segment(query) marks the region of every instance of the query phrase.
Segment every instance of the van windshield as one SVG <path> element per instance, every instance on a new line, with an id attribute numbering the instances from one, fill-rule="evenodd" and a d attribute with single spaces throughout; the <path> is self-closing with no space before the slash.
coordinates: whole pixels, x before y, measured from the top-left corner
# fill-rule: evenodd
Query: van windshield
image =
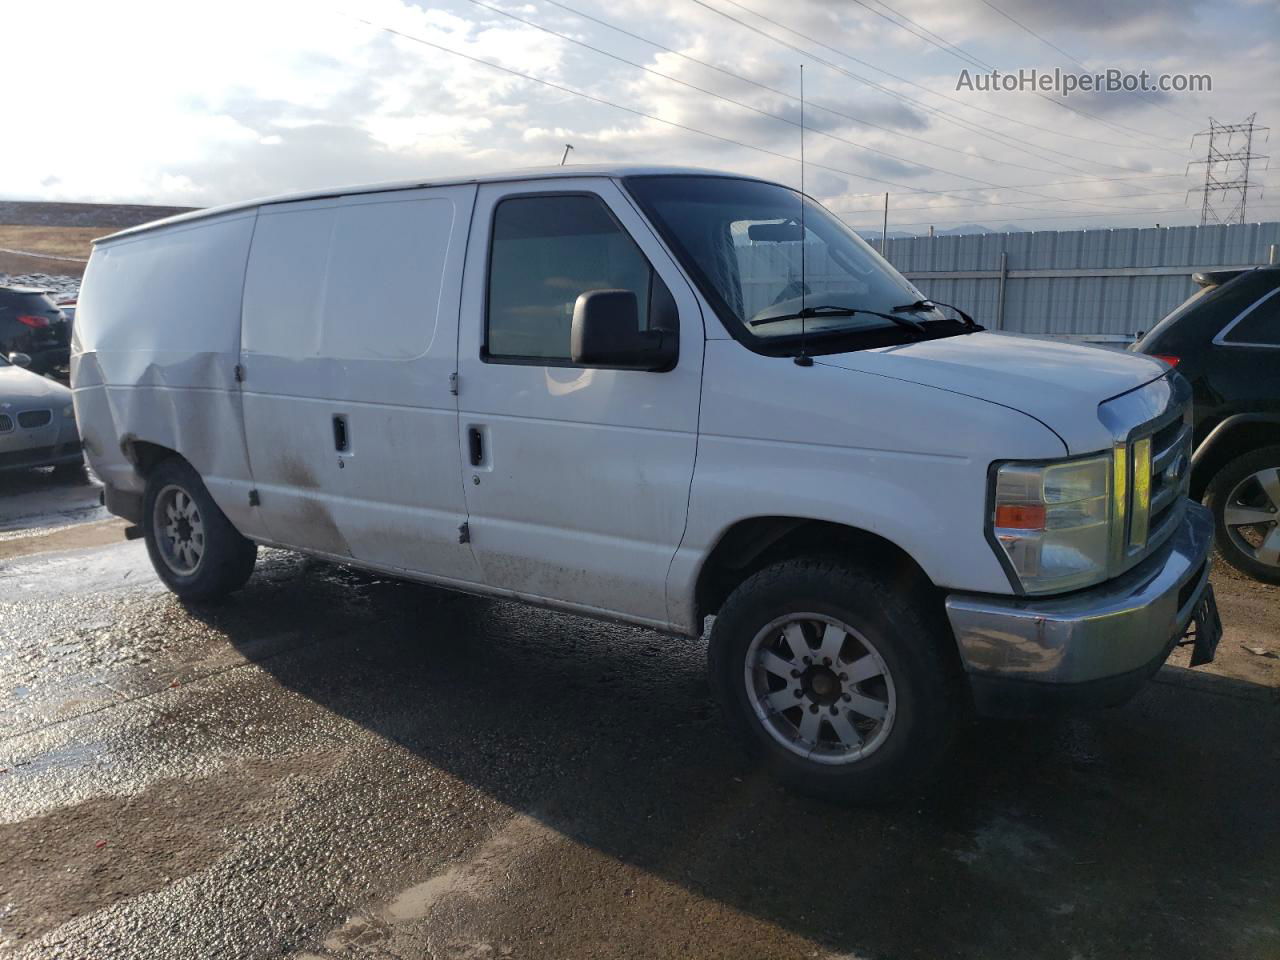
<path id="1" fill-rule="evenodd" d="M 933 308 L 918 305 L 926 298 L 841 221 L 812 200 L 804 199 L 804 229 L 801 243 L 801 193 L 780 185 L 728 177 L 659 175 L 627 178 L 624 184 L 676 254 L 733 336 L 761 353 L 794 353 L 804 327 L 810 353 L 836 352 L 965 332 L 963 327 Z M 900 324 L 876 313 L 908 317 L 914 324 Z M 801 307 L 814 311 L 801 320 Z"/>

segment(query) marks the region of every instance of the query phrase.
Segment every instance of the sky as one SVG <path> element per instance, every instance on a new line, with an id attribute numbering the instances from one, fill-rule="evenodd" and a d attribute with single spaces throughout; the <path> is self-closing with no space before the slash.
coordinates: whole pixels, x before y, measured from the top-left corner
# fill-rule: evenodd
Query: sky
<path id="1" fill-rule="evenodd" d="M 1187 164 L 1206 155 L 1208 121 L 1280 123 L 1280 4 L 1272 0 L 457 0 L 427 4 L 393 0 L 116 0 L 8 0 L 6 8 L 7 127 L 28 123 L 42 134 L 16 136 L 17 149 L 0 150 L 0 198 L 207 205 L 353 183 L 467 174 L 558 163 L 570 142 L 569 163 L 634 162 L 701 166 L 800 183 L 799 67 L 804 64 L 806 189 L 856 228 L 879 230 L 887 191 L 890 231 L 919 232 L 977 223 L 1002 230 L 1198 224 L 1205 167 Z M 956 90 L 962 69 L 975 77 L 991 68 L 1210 74 L 1211 93 L 1051 93 Z M 1248 220 L 1280 220 L 1280 174 L 1254 161 Z M 1220 180 L 1235 177 L 1238 167 L 1217 169 Z M 1271 152 L 1260 132 L 1253 153 Z"/>

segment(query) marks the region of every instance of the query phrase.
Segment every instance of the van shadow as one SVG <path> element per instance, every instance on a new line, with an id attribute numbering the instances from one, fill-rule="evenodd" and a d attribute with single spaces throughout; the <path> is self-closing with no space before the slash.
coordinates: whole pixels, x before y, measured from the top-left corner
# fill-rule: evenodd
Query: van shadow
<path id="1" fill-rule="evenodd" d="M 876 957 L 1117 955 L 1236 956 L 1249 949 L 1248 930 L 1274 928 L 1280 833 L 1273 799 L 1280 789 L 1278 704 L 1270 689 L 1224 679 L 1213 693 L 1164 682 L 1151 684 L 1132 705 L 1091 717 L 1037 723 L 975 724 L 954 764 L 935 788 L 889 808 L 853 809 L 790 795 L 748 766 L 724 727 L 704 681 L 705 645 L 504 602 L 471 598 L 308 561 L 276 562 L 226 605 L 190 611 L 228 634 L 237 647 L 285 686 L 575 840 L 713 900 L 841 951 Z M 287 654 L 264 656 L 260 639 L 282 630 L 301 633 L 307 644 Z"/>

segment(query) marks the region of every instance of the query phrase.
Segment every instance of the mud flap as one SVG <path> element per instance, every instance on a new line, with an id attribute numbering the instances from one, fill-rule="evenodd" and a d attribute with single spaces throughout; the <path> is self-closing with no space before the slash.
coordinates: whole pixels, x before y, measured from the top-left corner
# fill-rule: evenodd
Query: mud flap
<path id="1" fill-rule="evenodd" d="M 1186 632 L 1178 645 L 1189 645 L 1193 647 L 1190 666 L 1195 667 L 1212 662 L 1222 634 L 1222 626 L 1216 602 L 1213 586 L 1209 583 L 1196 606 Z"/>

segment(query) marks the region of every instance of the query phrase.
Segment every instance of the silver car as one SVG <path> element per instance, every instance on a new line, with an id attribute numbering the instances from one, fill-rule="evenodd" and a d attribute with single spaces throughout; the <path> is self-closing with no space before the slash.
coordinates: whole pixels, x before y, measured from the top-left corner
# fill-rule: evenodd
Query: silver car
<path id="1" fill-rule="evenodd" d="M 0 471 L 53 465 L 60 472 L 75 473 L 83 468 L 81 445 L 73 410 L 71 390 L 54 381 L 23 368 L 28 359 L 24 354 L 13 353 L 7 359 L 0 354 Z"/>

